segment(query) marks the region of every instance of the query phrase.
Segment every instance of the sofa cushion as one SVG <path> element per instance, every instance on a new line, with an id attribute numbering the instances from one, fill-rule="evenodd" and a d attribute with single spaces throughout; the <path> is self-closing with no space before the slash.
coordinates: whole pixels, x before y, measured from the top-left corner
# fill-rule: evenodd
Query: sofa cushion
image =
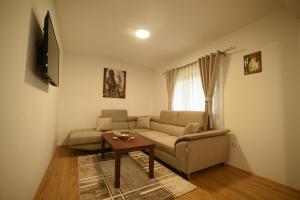
<path id="1" fill-rule="evenodd" d="M 150 127 L 152 130 L 160 132 L 170 134 L 168 135 L 179 136 L 183 135 L 183 133 L 184 127 L 171 125 L 167 124 L 163 124 L 158 122 L 151 121 L 150 123 Z"/>
<path id="2" fill-rule="evenodd" d="M 189 124 L 190 123 L 192 123 L 196 122 L 200 123 L 200 129 L 203 129 L 203 125 L 206 125 L 204 124 L 207 120 L 207 116 L 206 112 L 194 111 L 179 111 L 177 116 L 177 125 L 180 126 L 185 126 Z"/>
<path id="3" fill-rule="evenodd" d="M 166 124 L 177 125 L 177 112 L 175 111 L 161 111 L 160 116 L 160 122 Z"/>
<path id="4" fill-rule="evenodd" d="M 145 116 L 143 117 L 138 117 L 137 119 L 136 128 L 146 128 L 146 129 L 150 128 L 150 118 L 149 116 Z"/>
<path id="5" fill-rule="evenodd" d="M 191 134 L 196 133 L 199 131 L 200 127 L 200 123 L 196 122 L 192 123 L 190 123 L 185 126 L 183 131 L 183 135 L 187 134 Z"/>
<path id="6" fill-rule="evenodd" d="M 174 156 L 175 156 L 175 143 L 178 137 L 155 131 L 149 131 L 145 132 L 141 132 L 138 134 L 154 142 L 155 144 L 155 148 L 157 148 L 161 150 Z"/>
<path id="7" fill-rule="evenodd" d="M 77 129 L 79 130 L 74 130 L 70 132 L 69 143 L 70 146 L 74 145 L 85 144 L 96 143 L 100 143 L 101 141 L 102 132 L 96 131 L 96 129 Z"/>
<path id="8" fill-rule="evenodd" d="M 115 122 L 127 122 L 127 110 L 102 110 L 102 117 L 112 118 L 112 121 Z"/>
<path id="9" fill-rule="evenodd" d="M 112 118 L 104 118 L 98 117 L 96 120 L 96 131 L 112 130 Z"/>

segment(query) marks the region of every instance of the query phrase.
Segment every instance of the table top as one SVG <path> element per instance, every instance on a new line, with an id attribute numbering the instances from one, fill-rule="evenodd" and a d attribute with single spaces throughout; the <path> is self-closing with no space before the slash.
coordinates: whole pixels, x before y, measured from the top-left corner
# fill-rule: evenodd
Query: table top
<path id="1" fill-rule="evenodd" d="M 129 140 L 119 140 L 113 139 L 114 135 L 113 133 L 106 133 L 102 135 L 102 139 L 103 139 L 111 146 L 113 150 L 132 150 L 140 148 L 144 148 L 152 146 L 154 146 L 154 143 L 151 141 L 141 136 L 137 135 L 136 134 L 135 139 Z"/>

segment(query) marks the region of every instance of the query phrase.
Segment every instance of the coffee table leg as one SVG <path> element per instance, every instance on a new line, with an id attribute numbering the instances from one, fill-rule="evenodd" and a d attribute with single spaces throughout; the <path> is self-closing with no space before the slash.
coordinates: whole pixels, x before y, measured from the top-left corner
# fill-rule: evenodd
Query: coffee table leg
<path id="1" fill-rule="evenodd" d="M 101 158 L 104 158 L 105 148 L 105 141 L 103 137 L 102 136 L 102 140 L 101 144 L 102 142 L 101 153 Z"/>
<path id="2" fill-rule="evenodd" d="M 149 148 L 149 176 L 150 178 L 154 178 L 154 147 L 150 147 L 152 148 Z"/>
<path id="3" fill-rule="evenodd" d="M 115 188 L 119 188 L 120 186 L 120 166 L 121 162 L 120 164 L 121 153 L 117 152 L 116 151 L 115 158 L 115 179 L 114 186 Z"/>

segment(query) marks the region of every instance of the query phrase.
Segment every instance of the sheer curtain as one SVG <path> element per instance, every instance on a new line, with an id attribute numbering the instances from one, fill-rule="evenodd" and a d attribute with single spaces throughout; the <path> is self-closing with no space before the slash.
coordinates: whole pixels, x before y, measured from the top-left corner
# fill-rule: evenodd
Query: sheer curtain
<path id="1" fill-rule="evenodd" d="M 204 92 L 203 92 L 199 66 L 198 62 L 195 62 L 183 68 L 178 69 L 177 73 L 177 77 L 175 87 L 172 105 L 173 110 L 178 111 L 204 111 L 205 107 L 205 99 Z"/>
<path id="2" fill-rule="evenodd" d="M 177 77 L 177 69 L 172 69 L 174 70 L 170 70 L 166 72 L 166 82 L 167 86 L 168 102 L 168 110 L 172 110 L 172 105 L 174 93 L 174 90 Z"/>

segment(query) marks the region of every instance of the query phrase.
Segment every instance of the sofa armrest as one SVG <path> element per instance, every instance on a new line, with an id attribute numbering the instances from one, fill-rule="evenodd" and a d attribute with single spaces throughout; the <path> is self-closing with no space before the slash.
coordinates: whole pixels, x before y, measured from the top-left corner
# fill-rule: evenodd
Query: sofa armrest
<path id="1" fill-rule="evenodd" d="M 227 162 L 229 155 L 229 134 L 225 134 L 230 130 L 218 130 L 214 131 L 206 131 L 210 133 L 196 133 L 196 134 L 201 135 L 199 139 L 195 139 L 185 135 L 185 139 L 190 139 L 185 141 L 181 140 L 180 142 L 175 145 L 177 162 L 178 162 L 179 170 L 183 172 L 188 175 L 191 173 L 198 171 L 217 164 Z M 202 134 L 204 134 L 208 137 L 206 137 Z"/>
<path id="2" fill-rule="evenodd" d="M 198 140 L 204 138 L 213 137 L 221 135 L 225 135 L 226 134 L 231 130 L 227 129 L 222 129 L 220 130 L 212 130 L 198 133 L 182 135 L 183 136 L 178 137 L 175 143 L 175 145 L 180 142 L 185 141 L 189 141 Z"/>

